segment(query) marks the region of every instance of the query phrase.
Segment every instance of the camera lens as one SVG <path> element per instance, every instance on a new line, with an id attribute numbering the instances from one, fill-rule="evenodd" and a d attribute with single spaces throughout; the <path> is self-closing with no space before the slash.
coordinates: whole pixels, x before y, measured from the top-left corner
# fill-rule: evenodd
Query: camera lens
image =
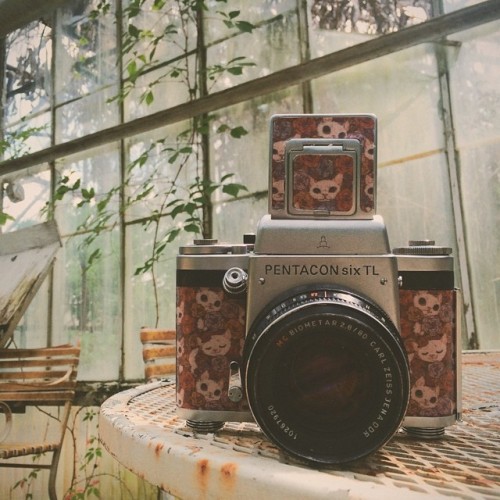
<path id="1" fill-rule="evenodd" d="M 326 289 L 314 289 L 292 294 L 264 313 L 253 325 L 248 338 L 246 352 L 247 359 L 246 388 L 250 406 L 255 419 L 269 438 L 293 457 L 317 464 L 335 464 L 349 462 L 367 455 L 382 446 L 397 430 L 404 416 L 408 400 L 409 387 L 408 366 L 405 353 L 396 328 L 381 310 L 365 299 L 346 292 Z"/>

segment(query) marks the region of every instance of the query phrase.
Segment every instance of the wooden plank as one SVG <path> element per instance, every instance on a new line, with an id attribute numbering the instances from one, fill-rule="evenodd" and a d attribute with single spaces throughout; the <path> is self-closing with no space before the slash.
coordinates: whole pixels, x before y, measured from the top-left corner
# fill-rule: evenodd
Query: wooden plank
<path id="1" fill-rule="evenodd" d="M 143 349 L 143 360 L 145 361 L 154 360 L 159 358 L 172 357 L 176 356 L 176 346 L 156 346 L 154 347 L 147 347 Z"/>
<path id="2" fill-rule="evenodd" d="M 78 359 L 74 358 L 69 359 L 67 358 L 46 358 L 42 359 L 28 358 L 23 359 L 19 359 L 0 360 L 0 370 L 10 370 L 12 371 L 21 368 L 27 369 L 30 368 L 37 368 L 46 367 L 48 371 L 51 367 L 59 367 L 63 366 L 70 367 L 74 367 L 78 365 Z"/>
<path id="3" fill-rule="evenodd" d="M 175 341 L 176 337 L 176 330 L 148 329 L 141 329 L 140 333 L 141 343 L 150 343 L 170 341 Z"/>
<path id="4" fill-rule="evenodd" d="M 31 384 L 35 383 L 36 380 L 40 380 L 40 382 L 53 382 L 64 377 L 66 377 L 66 380 L 72 380 L 73 378 L 70 373 L 67 378 L 68 370 L 61 371 L 57 371 L 42 371 L 4 372 L 0 373 L 0 380 L 7 380 L 11 382 L 18 381 L 26 381 Z M 3 390 L 3 382 L 0 385 L 0 390 Z"/>
<path id="5" fill-rule="evenodd" d="M 0 401 L 29 401 L 32 399 L 36 399 L 42 401 L 56 395 L 59 400 L 64 400 L 69 396 L 71 392 L 75 393 L 75 384 L 69 383 L 64 383 L 53 386 L 40 387 L 27 384 L 8 384 L 2 384 L 0 392 L 3 396 Z"/>
<path id="6" fill-rule="evenodd" d="M 80 348 L 68 344 L 68 345 L 49 347 L 25 349 L 0 349 L 0 360 L 3 358 L 7 359 L 12 358 L 23 358 L 45 356 L 62 356 L 62 355 L 78 357 L 80 352 Z"/>
<path id="7" fill-rule="evenodd" d="M 46 247 L 56 243 L 60 242 L 59 232 L 55 221 L 49 221 L 8 233 L 2 234 L 1 238 L 0 255 L 5 255 L 14 254 L 34 249 Z"/>
<path id="8" fill-rule="evenodd" d="M 18 392 L 16 391 L 0 392 L 0 400 L 8 402 L 29 402 L 32 404 L 48 402 L 53 403 L 62 403 L 67 401 L 71 401 L 74 396 L 75 392 L 68 390 L 63 390 L 61 391 L 43 391 L 45 392 L 35 391 Z"/>
<path id="9" fill-rule="evenodd" d="M 176 370 L 176 366 L 174 362 L 174 364 L 149 365 L 145 366 L 145 374 L 147 381 L 153 378 L 157 378 L 163 376 L 175 374 Z"/>

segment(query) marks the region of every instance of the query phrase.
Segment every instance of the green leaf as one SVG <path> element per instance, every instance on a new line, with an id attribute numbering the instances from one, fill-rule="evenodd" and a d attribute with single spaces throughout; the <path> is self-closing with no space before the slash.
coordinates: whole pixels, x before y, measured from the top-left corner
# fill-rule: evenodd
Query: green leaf
<path id="1" fill-rule="evenodd" d="M 223 183 L 228 179 L 235 176 L 234 175 L 233 173 L 227 173 L 229 174 L 225 174 L 221 179 L 221 183 Z"/>
<path id="2" fill-rule="evenodd" d="M 217 133 L 223 133 L 231 129 L 230 128 L 227 124 L 221 124 L 217 129 Z"/>
<path id="3" fill-rule="evenodd" d="M 231 183 L 223 186 L 222 191 L 227 194 L 234 197 L 237 197 L 240 191 L 247 191 L 247 189 L 245 185 L 235 183 Z"/>
<path id="4" fill-rule="evenodd" d="M 188 224 L 184 226 L 184 230 L 187 232 L 195 233 L 199 233 L 200 232 L 200 228 L 198 224 L 194 224 L 194 223 L 192 224 Z"/>
<path id="5" fill-rule="evenodd" d="M 174 219 L 179 215 L 185 212 L 186 211 L 185 209 L 186 205 L 183 203 L 175 207 L 174 208 L 170 213 L 171 218 Z"/>
<path id="6" fill-rule="evenodd" d="M 148 196 L 154 188 L 154 186 L 152 185 L 148 187 L 147 187 L 136 196 L 135 201 L 139 201 Z"/>
<path id="7" fill-rule="evenodd" d="M 13 217 L 7 213 L 0 210 L 0 226 L 6 224 L 7 221 L 10 220 L 14 221 L 15 220 L 14 217 Z"/>
<path id="8" fill-rule="evenodd" d="M 91 266 L 95 260 L 97 260 L 101 257 L 101 253 L 100 249 L 95 249 L 89 257 L 88 260 L 88 265 Z"/>
<path id="9" fill-rule="evenodd" d="M 167 243 L 168 242 L 164 242 L 160 244 L 155 248 L 155 255 L 158 259 L 166 247 Z"/>
<path id="10" fill-rule="evenodd" d="M 236 21 L 235 26 L 242 32 L 251 33 L 255 27 L 252 23 L 244 21 Z"/>
<path id="11" fill-rule="evenodd" d="M 135 61 L 131 61 L 127 66 L 127 70 L 130 81 L 134 83 L 139 75 L 137 68 L 137 65 Z"/>
<path id="12" fill-rule="evenodd" d="M 166 0 L 154 0 L 153 8 L 154 12 L 155 10 L 157 11 L 161 10 L 164 6 L 166 2 Z"/>
<path id="13" fill-rule="evenodd" d="M 242 75 L 243 71 L 243 68 L 238 66 L 236 67 L 232 67 L 227 69 L 228 72 L 232 74 L 237 76 Z"/>
<path id="14" fill-rule="evenodd" d="M 109 201 L 109 199 L 107 198 L 105 198 L 101 200 L 97 203 L 97 209 L 99 212 L 103 211 L 106 207 Z"/>
<path id="15" fill-rule="evenodd" d="M 152 91 L 150 89 L 145 95 L 145 99 L 144 99 L 147 105 L 148 105 L 152 104 L 154 100 L 154 96 Z"/>
<path id="16" fill-rule="evenodd" d="M 234 11 L 230 11 L 228 15 L 230 19 L 233 19 L 239 16 L 240 15 L 240 11 L 238 10 Z"/>
<path id="17" fill-rule="evenodd" d="M 135 38 L 139 38 L 141 32 L 137 27 L 132 24 L 129 24 L 128 29 L 128 34 L 131 36 Z"/>
<path id="18" fill-rule="evenodd" d="M 248 132 L 244 127 L 240 126 L 234 128 L 232 128 L 230 134 L 233 138 L 240 138 L 243 136 L 248 134 Z"/>
<path id="19" fill-rule="evenodd" d="M 95 195 L 95 191 L 93 187 L 88 190 L 86 188 L 82 188 L 81 192 L 82 196 L 85 200 L 91 200 Z"/>
<path id="20" fill-rule="evenodd" d="M 229 63 L 234 63 L 238 61 L 242 61 L 246 59 L 246 57 L 244 56 L 238 56 L 234 58 L 229 61 Z"/>
<path id="21" fill-rule="evenodd" d="M 195 203 L 189 202 L 184 205 L 184 210 L 187 214 L 192 215 L 196 211 L 197 207 L 197 206 Z"/>
<path id="22" fill-rule="evenodd" d="M 169 243 L 175 240 L 180 233 L 182 231 L 178 228 L 171 230 L 169 234 L 168 235 L 167 240 Z"/>

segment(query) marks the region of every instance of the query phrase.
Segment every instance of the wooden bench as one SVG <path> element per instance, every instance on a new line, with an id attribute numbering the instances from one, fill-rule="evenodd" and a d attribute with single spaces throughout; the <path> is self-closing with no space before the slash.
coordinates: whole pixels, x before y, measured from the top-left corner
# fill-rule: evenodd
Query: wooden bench
<path id="1" fill-rule="evenodd" d="M 0 436 L 0 467 L 7 467 L 37 469 L 50 469 L 48 491 L 50 500 L 56 499 L 56 481 L 57 469 L 66 428 L 75 392 L 80 348 L 68 345 L 63 346 L 33 349 L 0 349 L 0 410 L 5 413 L 6 428 Z M 13 421 L 12 415 L 26 410 L 26 406 L 62 406 L 63 408 L 57 427 L 57 434 L 53 439 L 22 443 L 23 442 L 11 443 L 6 440 L 11 429 Z M 38 454 L 52 453 L 51 463 L 39 463 L 35 461 L 28 463 L 21 463 L 17 461 L 3 460 Z M 40 434 L 45 433 L 45 425 L 39 423 Z"/>

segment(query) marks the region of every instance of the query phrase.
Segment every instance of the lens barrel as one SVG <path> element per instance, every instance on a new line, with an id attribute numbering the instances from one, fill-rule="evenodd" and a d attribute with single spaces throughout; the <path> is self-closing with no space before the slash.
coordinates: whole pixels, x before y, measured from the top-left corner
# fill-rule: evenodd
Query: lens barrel
<path id="1" fill-rule="evenodd" d="M 246 390 L 252 414 L 268 437 L 291 456 L 306 462 L 329 465 L 349 462 L 365 456 L 379 448 L 397 431 L 406 411 L 409 394 L 409 371 L 405 352 L 396 328 L 382 311 L 368 300 L 347 292 L 329 289 L 306 289 L 289 295 L 257 319 L 249 333 L 246 352 Z"/>

